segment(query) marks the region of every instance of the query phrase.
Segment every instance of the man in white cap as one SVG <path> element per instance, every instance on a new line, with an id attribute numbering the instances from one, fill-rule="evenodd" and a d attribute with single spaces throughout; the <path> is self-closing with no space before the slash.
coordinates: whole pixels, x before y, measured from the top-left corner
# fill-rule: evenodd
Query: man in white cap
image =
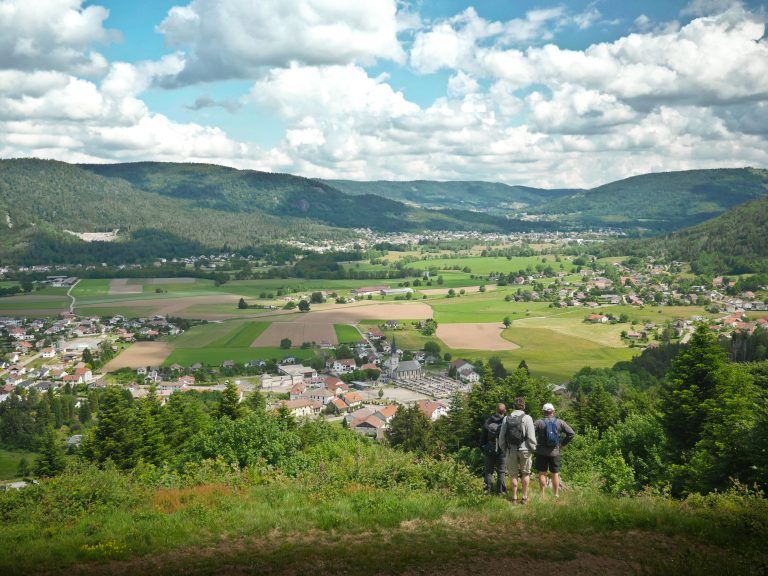
<path id="1" fill-rule="evenodd" d="M 551 480 L 554 492 L 555 498 L 559 498 L 560 482 L 560 449 L 568 444 L 575 437 L 575 432 L 566 422 L 555 417 L 553 404 L 547 403 L 542 406 L 543 417 L 534 423 L 537 439 L 535 465 L 538 472 L 541 496 L 543 495 L 546 487 L 547 472 L 551 473 Z"/>

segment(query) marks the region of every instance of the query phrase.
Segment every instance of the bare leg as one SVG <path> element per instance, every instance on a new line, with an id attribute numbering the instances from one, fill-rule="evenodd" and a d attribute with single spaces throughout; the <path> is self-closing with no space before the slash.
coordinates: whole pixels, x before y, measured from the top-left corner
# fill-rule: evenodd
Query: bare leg
<path id="1" fill-rule="evenodd" d="M 530 474 L 522 474 L 522 498 L 527 500 L 528 495 L 528 491 L 530 480 Z M 516 494 L 517 486 L 515 482 L 515 498 Z"/>
<path id="2" fill-rule="evenodd" d="M 515 502 L 518 498 L 518 477 L 514 474 L 511 478 L 512 498 Z"/>
<path id="3" fill-rule="evenodd" d="M 552 473 L 552 482 L 555 498 L 559 498 L 560 482 L 560 477 L 559 473 Z"/>
<path id="4" fill-rule="evenodd" d="M 540 489 L 540 493 L 543 497 L 545 491 L 547 478 L 546 477 L 546 473 L 544 472 L 540 472 L 538 476 L 539 480 Z"/>

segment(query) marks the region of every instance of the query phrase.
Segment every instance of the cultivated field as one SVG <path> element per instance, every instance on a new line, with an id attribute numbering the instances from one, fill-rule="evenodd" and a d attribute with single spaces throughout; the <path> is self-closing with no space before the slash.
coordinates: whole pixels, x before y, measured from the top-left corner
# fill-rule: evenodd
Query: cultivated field
<path id="1" fill-rule="evenodd" d="M 108 363 L 104 368 L 105 372 L 117 370 L 121 368 L 130 368 L 134 369 L 142 367 L 162 365 L 174 348 L 168 343 L 155 341 L 156 342 L 138 342 L 131 345 L 119 355 Z"/>
<path id="2" fill-rule="evenodd" d="M 447 295 L 451 288 L 431 288 L 427 289 L 419 289 L 418 291 L 422 294 L 430 296 L 434 296 Z M 480 292 L 480 285 L 474 286 L 468 286 L 461 288 L 468 294 L 476 293 Z M 495 285 L 485 285 L 486 292 L 495 291 L 498 287 Z M 456 292 L 460 292 L 457 289 Z"/>
<path id="3" fill-rule="evenodd" d="M 264 347 L 272 347 L 279 346 L 282 339 L 287 338 L 291 341 L 294 346 L 298 346 L 305 342 L 314 342 L 319 343 L 323 341 L 327 341 L 336 345 L 338 341 L 333 323 L 297 322 L 274 322 L 257 338 L 253 342 L 251 346 L 255 348 Z"/>
<path id="4" fill-rule="evenodd" d="M 440 324 L 437 329 L 436 334 L 448 347 L 455 349 L 496 351 L 503 350 L 514 350 L 520 347 L 516 344 L 500 336 L 504 327 L 502 323 L 455 323 L 453 324 Z"/>
<path id="5" fill-rule="evenodd" d="M 143 286 L 130 279 L 114 279 L 110 281 L 108 293 L 110 295 L 139 294 L 143 292 Z"/>

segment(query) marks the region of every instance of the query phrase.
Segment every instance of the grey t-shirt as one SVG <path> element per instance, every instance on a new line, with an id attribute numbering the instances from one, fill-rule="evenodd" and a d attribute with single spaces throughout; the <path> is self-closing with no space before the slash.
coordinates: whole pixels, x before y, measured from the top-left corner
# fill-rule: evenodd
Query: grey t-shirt
<path id="1" fill-rule="evenodd" d="M 536 432 L 537 442 L 536 454 L 546 456 L 560 456 L 560 448 L 568 444 L 576 434 L 571 427 L 564 421 L 556 417 L 556 428 L 561 438 L 560 445 L 552 447 L 548 445 L 547 440 L 546 423 L 547 419 L 542 418 L 533 423 Z"/>

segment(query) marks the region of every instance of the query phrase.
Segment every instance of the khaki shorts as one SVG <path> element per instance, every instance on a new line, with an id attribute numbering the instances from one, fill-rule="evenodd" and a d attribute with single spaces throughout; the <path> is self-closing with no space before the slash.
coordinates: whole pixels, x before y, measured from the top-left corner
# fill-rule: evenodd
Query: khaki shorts
<path id="1" fill-rule="evenodd" d="M 526 450 L 525 451 L 517 450 L 508 453 L 507 460 L 507 464 L 508 472 L 512 478 L 522 475 L 530 475 L 531 473 L 533 456 L 531 452 Z"/>

